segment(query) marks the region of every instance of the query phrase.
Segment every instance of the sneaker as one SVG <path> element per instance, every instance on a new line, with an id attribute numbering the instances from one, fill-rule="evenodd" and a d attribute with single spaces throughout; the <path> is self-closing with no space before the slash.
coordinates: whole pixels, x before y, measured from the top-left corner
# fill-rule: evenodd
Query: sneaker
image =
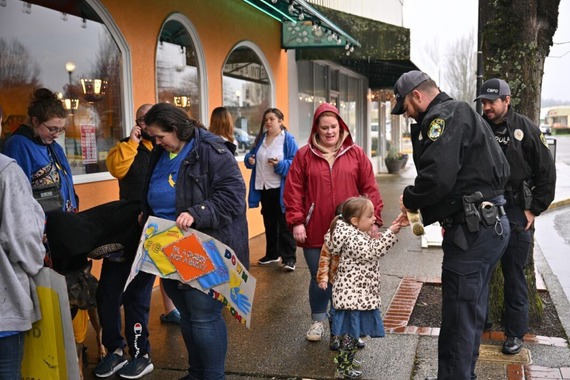
<path id="1" fill-rule="evenodd" d="M 128 361 L 123 353 L 120 355 L 114 352 L 107 354 L 101 361 L 93 370 L 93 374 L 98 377 L 108 377 L 112 375 L 116 372 L 121 369 L 126 365 Z"/>
<path id="2" fill-rule="evenodd" d="M 285 271 L 289 271 L 290 272 L 295 271 L 296 266 L 294 265 L 296 264 L 295 261 L 291 260 L 288 260 L 284 265 L 284 267 L 283 267 Z"/>
<path id="3" fill-rule="evenodd" d="M 322 321 L 314 321 L 311 326 L 306 335 L 307 340 L 312 341 L 321 341 L 324 331 L 324 322 Z"/>
<path id="4" fill-rule="evenodd" d="M 348 368 L 343 370 L 338 369 L 336 373 L 336 377 L 338 378 L 351 379 L 358 379 L 362 377 L 363 373 L 363 372 L 354 368 L 354 366 L 352 366 Z"/>
<path id="5" fill-rule="evenodd" d="M 180 324 L 180 314 L 178 310 L 177 309 L 173 309 L 172 311 L 165 315 L 166 314 L 161 314 L 160 317 L 161 322 L 165 323 Z"/>
<path id="6" fill-rule="evenodd" d="M 521 338 L 513 337 L 507 337 L 507 339 L 504 343 L 502 347 L 502 353 L 509 355 L 511 355 L 518 354 L 521 350 L 523 346 L 523 341 Z"/>
<path id="7" fill-rule="evenodd" d="M 271 263 L 275 263 L 280 261 L 280 258 L 271 258 L 267 256 L 265 256 L 259 260 L 258 263 L 261 265 L 266 265 Z"/>
<path id="8" fill-rule="evenodd" d="M 366 347 L 364 346 L 366 346 L 364 341 L 359 337 L 357 342 L 356 344 L 356 348 L 358 349 L 362 349 Z"/>
<path id="9" fill-rule="evenodd" d="M 150 358 L 146 355 L 137 357 L 130 360 L 127 365 L 122 368 L 118 373 L 119 377 L 130 379 L 137 379 L 153 371 L 154 367 Z"/>

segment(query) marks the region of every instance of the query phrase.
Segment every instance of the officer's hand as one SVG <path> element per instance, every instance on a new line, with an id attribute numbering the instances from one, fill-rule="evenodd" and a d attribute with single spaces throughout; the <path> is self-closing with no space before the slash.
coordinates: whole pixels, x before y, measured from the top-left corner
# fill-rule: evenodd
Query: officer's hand
<path id="1" fill-rule="evenodd" d="M 529 230 L 534 222 L 535 216 L 530 210 L 524 210 L 525 215 L 527 220 L 527 224 L 525 228 L 525 230 Z"/>
<path id="2" fill-rule="evenodd" d="M 407 213 L 405 212 L 401 212 L 398 216 L 392 223 L 397 223 L 401 226 L 399 227 L 406 227 L 410 225 L 410 221 L 408 220 Z"/>
<path id="3" fill-rule="evenodd" d="M 400 212 L 401 211 L 405 216 L 407 211 L 407 210 L 403 203 L 403 195 L 401 195 L 399 199 Z"/>

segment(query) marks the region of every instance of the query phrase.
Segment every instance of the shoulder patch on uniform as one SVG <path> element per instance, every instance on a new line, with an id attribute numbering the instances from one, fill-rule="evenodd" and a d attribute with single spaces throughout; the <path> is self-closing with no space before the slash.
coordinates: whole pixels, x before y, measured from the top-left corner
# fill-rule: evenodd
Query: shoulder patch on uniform
<path id="1" fill-rule="evenodd" d="M 514 138 L 519 141 L 523 141 L 522 140 L 524 137 L 524 132 L 520 129 L 516 129 L 513 133 Z"/>
<path id="2" fill-rule="evenodd" d="M 540 136 L 541 141 L 543 144 L 544 145 L 548 148 L 549 148 L 548 143 L 544 135 L 544 134 L 541 133 Z"/>
<path id="3" fill-rule="evenodd" d="M 440 118 L 436 118 L 431 122 L 427 133 L 427 136 L 430 140 L 434 141 L 438 139 L 440 137 L 444 130 L 445 126 L 445 120 L 444 120 Z"/>

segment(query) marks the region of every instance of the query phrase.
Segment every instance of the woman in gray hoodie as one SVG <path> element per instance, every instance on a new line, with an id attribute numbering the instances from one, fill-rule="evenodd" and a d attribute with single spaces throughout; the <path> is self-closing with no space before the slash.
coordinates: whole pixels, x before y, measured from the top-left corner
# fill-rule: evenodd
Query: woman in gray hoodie
<path id="1" fill-rule="evenodd" d="M 0 153 L 0 289 L 2 289 L 2 301 L 0 305 L 0 379 L 20 380 L 21 376 L 21 365 L 24 349 L 24 333 L 32 328 L 32 323 L 40 319 L 41 315 L 35 285 L 32 279 L 43 266 L 45 251 L 42 241 L 45 217 L 41 206 L 34 200 L 29 182 L 21 169 L 14 160 Z M 3 116 L 0 107 L 0 122 Z"/>

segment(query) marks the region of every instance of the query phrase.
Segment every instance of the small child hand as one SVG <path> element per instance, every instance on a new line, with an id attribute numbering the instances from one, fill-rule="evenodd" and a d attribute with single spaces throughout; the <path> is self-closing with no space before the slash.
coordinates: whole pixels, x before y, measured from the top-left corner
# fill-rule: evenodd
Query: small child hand
<path id="1" fill-rule="evenodd" d="M 393 232 L 395 234 L 399 233 L 402 226 L 401 225 L 401 224 L 395 221 L 394 221 L 390 227 L 389 226 L 389 230 Z"/>
<path id="2" fill-rule="evenodd" d="M 318 283 L 318 287 L 323 290 L 326 290 L 328 286 L 328 285 L 326 281 L 323 281 Z"/>

